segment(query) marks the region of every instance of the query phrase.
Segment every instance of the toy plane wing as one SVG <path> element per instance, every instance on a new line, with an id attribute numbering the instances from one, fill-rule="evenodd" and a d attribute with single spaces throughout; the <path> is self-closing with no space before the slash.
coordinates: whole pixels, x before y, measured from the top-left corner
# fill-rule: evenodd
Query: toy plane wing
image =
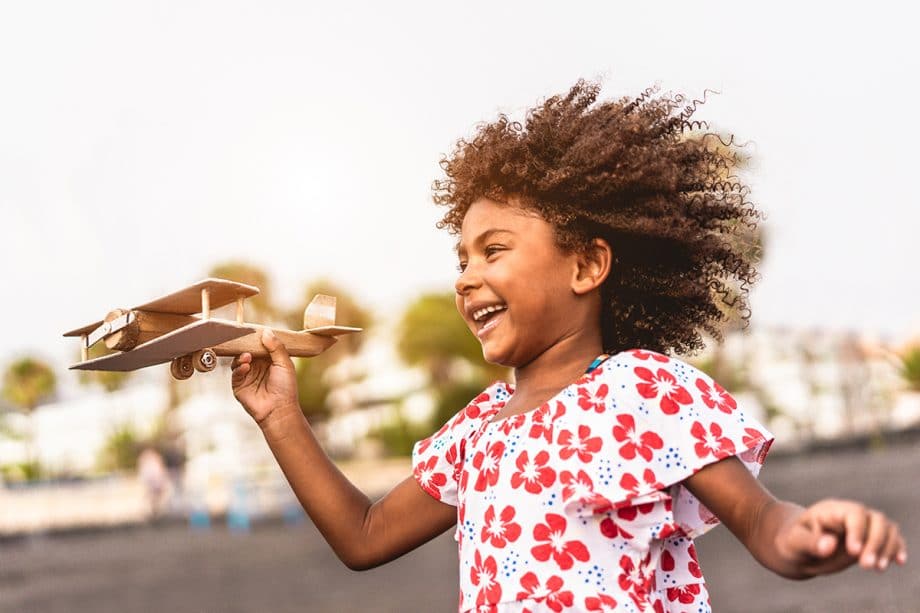
<path id="1" fill-rule="evenodd" d="M 221 320 L 203 320 L 195 322 L 139 345 L 130 351 L 108 355 L 80 362 L 70 367 L 71 369 L 86 370 L 129 371 L 157 364 L 164 363 L 207 347 L 214 346 L 255 332 L 253 328 Z"/>
<path id="2" fill-rule="evenodd" d="M 245 298 L 254 296 L 260 293 L 258 288 L 248 285 L 223 279 L 208 278 L 174 292 L 128 310 L 148 311 L 182 315 L 196 314 L 202 312 L 202 290 L 209 290 L 210 308 L 215 309 L 237 301 L 240 297 Z M 91 333 L 104 323 L 100 320 L 70 331 L 64 334 L 65 337 L 80 336 Z"/>
<path id="3" fill-rule="evenodd" d="M 330 325 L 303 330 L 305 332 L 322 336 L 335 337 L 362 331 L 362 328 Z"/>

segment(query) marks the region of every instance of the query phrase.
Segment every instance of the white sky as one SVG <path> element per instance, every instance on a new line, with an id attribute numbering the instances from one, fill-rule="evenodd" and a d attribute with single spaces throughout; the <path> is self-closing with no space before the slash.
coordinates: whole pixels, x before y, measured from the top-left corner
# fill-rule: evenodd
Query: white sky
<path id="1" fill-rule="evenodd" d="M 570 86 L 578 77 L 604 77 L 606 97 L 634 94 L 654 83 L 698 97 L 706 87 L 721 91 L 696 116 L 752 142 L 760 163 L 750 178 L 755 203 L 767 213 L 770 237 L 760 285 L 752 295 L 753 324 L 848 327 L 901 337 L 918 326 L 917 235 L 920 224 L 916 193 L 920 56 L 911 9 L 892 1 L 864 3 L 861 11 L 838 4 L 825 10 L 804 2 L 755 6 L 651 3 L 410 3 L 199 2 L 7 2 L 0 4 L 0 259 L 2 270 L 0 364 L 25 352 L 37 352 L 63 368 L 76 349 L 60 333 L 102 317 L 111 308 L 136 304 L 200 279 L 216 261 L 243 258 L 269 269 L 282 299 L 297 301 L 307 281 L 331 276 L 375 309 L 391 316 L 422 289 L 450 289 L 456 271 L 451 237 L 433 228 L 442 211 L 430 203 L 430 182 L 439 176 L 438 158 L 477 123 L 501 111 L 516 112 Z"/>

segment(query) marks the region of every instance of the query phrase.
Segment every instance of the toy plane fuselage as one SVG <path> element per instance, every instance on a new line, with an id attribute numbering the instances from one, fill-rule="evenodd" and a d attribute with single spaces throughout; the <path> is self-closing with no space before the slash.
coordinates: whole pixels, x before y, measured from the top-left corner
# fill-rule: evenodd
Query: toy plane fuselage
<path id="1" fill-rule="evenodd" d="M 267 352 L 261 342 L 261 331 L 268 326 L 243 322 L 244 300 L 258 294 L 259 288 L 222 279 L 209 278 L 165 296 L 133 308 L 112 310 L 103 320 L 66 332 L 64 336 L 81 337 L 81 361 L 69 368 L 84 370 L 129 371 L 171 361 L 171 372 L 176 378 L 186 379 L 196 371 L 207 372 L 216 367 L 216 356 L 236 356 L 248 351 L 255 357 L 266 356 Z M 304 315 L 304 331 L 270 328 L 293 357 L 310 357 L 320 354 L 334 344 L 337 336 L 358 332 L 360 328 L 335 326 L 335 297 L 317 295 L 306 309 Z M 211 317 L 211 310 L 236 302 L 236 322 Z M 115 353 L 88 360 L 88 349 L 101 340 Z"/>

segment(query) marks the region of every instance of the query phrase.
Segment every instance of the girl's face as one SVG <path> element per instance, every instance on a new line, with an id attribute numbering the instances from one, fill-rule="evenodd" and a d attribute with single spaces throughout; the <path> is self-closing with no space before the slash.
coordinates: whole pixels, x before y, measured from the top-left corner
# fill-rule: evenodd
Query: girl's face
<path id="1" fill-rule="evenodd" d="M 471 330 L 480 340 L 486 361 L 511 367 L 524 366 L 570 334 L 578 334 L 588 322 L 571 284 L 577 272 L 577 255 L 564 253 L 556 244 L 553 227 L 536 213 L 512 204 L 504 204 L 481 198 L 471 205 L 463 221 L 458 249 L 460 275 L 455 284 L 457 308 Z"/>

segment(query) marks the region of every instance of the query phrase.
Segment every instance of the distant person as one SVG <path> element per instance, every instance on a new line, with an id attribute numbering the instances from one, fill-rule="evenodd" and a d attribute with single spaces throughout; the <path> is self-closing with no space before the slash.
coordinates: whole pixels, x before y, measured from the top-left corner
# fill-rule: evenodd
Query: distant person
<path id="1" fill-rule="evenodd" d="M 282 343 L 267 329 L 261 339 L 271 356 L 256 360 L 246 353 L 234 360 L 232 384 L 236 397 L 258 424 L 300 502 L 338 556 L 351 569 L 368 569 L 395 559 L 455 526 L 460 558 L 460 611 L 710 611 L 709 598 L 692 540 L 723 522 L 761 564 L 781 576 L 798 579 L 836 572 L 854 564 L 877 571 L 906 561 L 907 551 L 897 525 L 880 512 L 849 500 L 822 500 L 807 508 L 776 499 L 755 479 L 774 437 L 708 375 L 674 356 L 703 348 L 702 330 L 718 336 L 724 309 L 747 310 L 746 287 L 756 279 L 750 250 L 739 247 L 732 234 L 755 225 L 757 211 L 744 199 L 749 189 L 735 178 L 735 145 L 701 133 L 702 123 L 689 121 L 700 100 L 682 107 L 683 98 L 649 89 L 637 98 L 598 102 L 599 86 L 583 82 L 529 111 L 523 125 L 503 117 L 481 126 L 441 163 L 447 178 L 435 183 L 434 202 L 449 207 L 440 225 L 459 235 L 456 308 L 480 343 L 486 361 L 513 368 L 515 384 L 493 383 L 413 451 L 413 474 L 375 503 L 355 488 L 325 455 L 298 405 L 296 371 Z M 740 279 L 744 294 L 724 282 L 729 276 Z M 405 239 L 393 225 L 393 240 Z"/>
<path id="2" fill-rule="evenodd" d="M 143 448 L 138 457 L 137 465 L 138 477 L 144 489 L 145 498 L 148 506 L 148 519 L 155 521 L 160 518 L 167 499 L 169 480 L 169 475 L 162 455 L 154 447 L 148 446 Z"/>

